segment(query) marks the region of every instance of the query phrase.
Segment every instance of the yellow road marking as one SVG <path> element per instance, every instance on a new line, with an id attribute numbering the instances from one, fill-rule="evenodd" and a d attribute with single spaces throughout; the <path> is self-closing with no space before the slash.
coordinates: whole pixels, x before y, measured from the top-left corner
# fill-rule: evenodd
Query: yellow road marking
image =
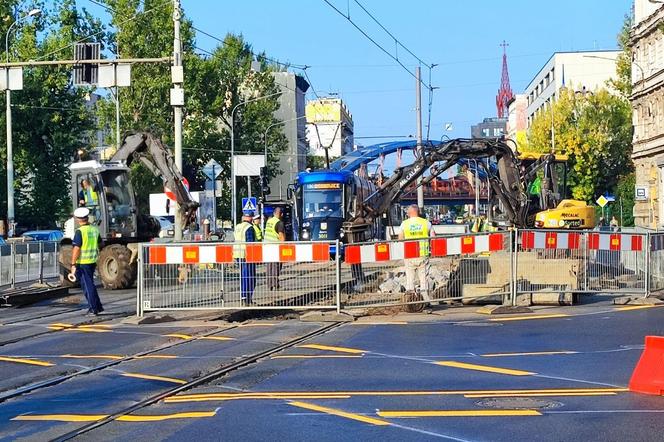
<path id="1" fill-rule="evenodd" d="M 168 382 L 179 384 L 185 384 L 188 382 L 183 380 L 174 378 L 151 375 L 147 375 L 138 373 L 122 373 L 122 376 L 142 379 L 153 380 Z"/>
<path id="2" fill-rule="evenodd" d="M 296 347 L 303 348 L 332 351 L 345 353 L 358 354 L 362 354 L 366 352 L 365 350 L 356 349 L 343 347 L 339 347 L 331 346 L 316 344 L 303 344 Z"/>
<path id="3" fill-rule="evenodd" d="M 220 336 L 205 336 L 200 338 L 200 339 L 207 340 L 215 340 L 222 341 L 235 340 L 235 338 Z"/>
<path id="4" fill-rule="evenodd" d="M 519 356 L 528 356 L 551 355 L 558 355 L 577 354 L 577 351 L 543 351 L 541 352 L 526 352 L 502 353 L 498 353 L 482 354 L 481 357 L 498 357 Z"/>
<path id="5" fill-rule="evenodd" d="M 271 359 L 308 359 L 331 358 L 329 359 L 342 358 L 346 359 L 349 358 L 362 358 L 362 355 L 278 355 L 276 356 L 272 356 Z"/>
<path id="6" fill-rule="evenodd" d="M 570 392 L 566 393 L 526 393 L 504 394 L 468 394 L 463 397 L 470 398 L 478 398 L 501 397 L 540 397 L 563 396 L 601 396 L 616 395 L 616 392 Z"/>
<path id="7" fill-rule="evenodd" d="M 106 328 L 111 328 L 111 325 L 105 324 L 83 324 L 78 327 L 89 327 Z"/>
<path id="8" fill-rule="evenodd" d="M 171 337 L 183 339 L 192 339 L 193 337 L 194 336 L 183 334 L 167 334 L 162 336 Z"/>
<path id="9" fill-rule="evenodd" d="M 353 413 L 345 412 L 340 410 L 297 401 L 293 401 L 288 403 L 293 406 L 323 413 L 333 415 L 366 423 L 379 426 L 386 426 L 391 424 L 386 421 Z"/>
<path id="10" fill-rule="evenodd" d="M 111 330 L 101 328 L 85 327 L 73 327 L 71 328 L 65 328 L 64 331 L 72 331 L 87 332 L 100 333 L 104 333 L 111 332 Z"/>
<path id="11" fill-rule="evenodd" d="M 55 365 L 55 364 L 49 362 L 31 359 L 18 358 L 10 357 L 0 356 L 0 361 L 10 362 L 15 363 L 19 363 L 31 365 L 42 366 L 47 367 Z"/>
<path id="12" fill-rule="evenodd" d="M 56 327 L 62 327 L 64 328 L 69 327 L 73 327 L 73 325 L 72 324 L 64 323 L 53 323 L 48 325 Z"/>
<path id="13" fill-rule="evenodd" d="M 661 306 L 659 305 L 633 305 L 631 306 L 626 306 L 614 308 L 614 311 L 627 311 L 645 309 L 657 307 Z"/>
<path id="14" fill-rule="evenodd" d="M 123 359 L 123 356 L 117 355 L 78 355 L 66 354 L 61 357 L 67 358 L 78 359 L 101 359 L 118 360 Z"/>
<path id="15" fill-rule="evenodd" d="M 352 397 L 349 395 L 342 395 L 332 394 L 328 395 L 324 394 L 320 395 L 304 395 L 292 394 L 290 395 L 280 395 L 276 396 L 270 395 L 260 395 L 236 397 L 210 398 L 179 399 L 179 397 L 171 397 L 164 400 L 165 403 L 203 402 L 208 401 L 219 401 L 242 400 L 289 400 L 304 399 L 308 400 L 317 399 L 348 399 Z"/>
<path id="16" fill-rule="evenodd" d="M 46 328 L 53 330 L 58 330 L 56 331 L 64 330 L 64 327 L 58 326 L 49 326 Z"/>
<path id="17" fill-rule="evenodd" d="M 377 414 L 382 417 L 400 418 L 411 417 L 473 417 L 518 416 L 542 416 L 539 411 L 531 409 L 519 409 L 517 410 L 428 410 L 396 411 L 378 411 Z"/>
<path id="18" fill-rule="evenodd" d="M 543 319 L 568 317 L 571 315 L 565 314 L 547 314 L 545 315 L 538 315 L 522 316 L 516 317 L 494 318 L 488 320 L 491 322 L 515 321 L 526 320 Z"/>
<path id="19" fill-rule="evenodd" d="M 94 422 L 108 417 L 108 415 L 95 415 L 73 414 L 52 414 L 50 415 L 22 415 L 12 418 L 13 421 L 49 421 L 72 422 Z M 115 420 L 125 422 L 150 422 L 174 419 L 196 418 L 207 417 L 215 417 L 216 411 L 204 412 L 186 412 L 163 415 L 127 415 L 119 417 Z"/>
<path id="20" fill-rule="evenodd" d="M 537 374 L 535 373 L 526 371 L 511 369 L 466 363 L 453 361 L 440 361 L 434 363 L 437 365 L 479 371 L 496 373 L 517 376 L 525 376 Z"/>
<path id="21" fill-rule="evenodd" d="M 323 396 L 337 398 L 344 398 L 356 396 L 433 396 L 456 395 L 477 395 L 494 396 L 498 395 L 513 396 L 521 394 L 528 395 L 544 395 L 548 394 L 557 395 L 569 393 L 615 393 L 628 392 L 627 388 L 566 388 L 560 389 L 482 390 L 402 391 L 340 391 L 336 392 L 324 391 L 300 392 L 296 391 L 290 392 L 276 392 L 208 393 L 180 395 L 168 398 L 164 402 L 176 401 L 221 400 L 252 398 L 262 399 L 267 398 L 289 398 L 293 396 L 304 397 L 313 397 Z"/>

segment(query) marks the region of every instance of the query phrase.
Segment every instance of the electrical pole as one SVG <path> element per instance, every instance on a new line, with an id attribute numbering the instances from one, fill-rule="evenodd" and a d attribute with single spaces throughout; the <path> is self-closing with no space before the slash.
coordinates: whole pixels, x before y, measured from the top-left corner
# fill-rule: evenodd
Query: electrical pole
<path id="1" fill-rule="evenodd" d="M 417 153 L 420 158 L 424 157 L 424 152 L 422 136 L 422 119 L 421 96 L 421 74 L 420 67 L 418 66 L 415 73 L 416 79 L 416 107 L 417 141 Z M 422 186 L 422 177 L 420 176 L 417 180 L 417 202 L 421 217 L 424 213 L 424 190 Z"/>
<path id="2" fill-rule="evenodd" d="M 181 93 L 183 98 L 183 91 L 181 91 L 183 84 L 182 51 L 182 46 L 180 36 L 180 21 L 181 17 L 180 0 L 173 0 L 174 43 L 172 74 L 173 87 L 171 101 L 174 108 L 174 153 L 176 166 L 181 173 L 183 169 L 182 158 L 182 107 L 185 99 L 177 100 Z M 175 240 L 182 240 L 182 231 L 186 226 L 181 225 L 181 220 L 176 216 L 175 230 L 174 234 Z M 176 211 L 179 209 L 176 202 Z"/>

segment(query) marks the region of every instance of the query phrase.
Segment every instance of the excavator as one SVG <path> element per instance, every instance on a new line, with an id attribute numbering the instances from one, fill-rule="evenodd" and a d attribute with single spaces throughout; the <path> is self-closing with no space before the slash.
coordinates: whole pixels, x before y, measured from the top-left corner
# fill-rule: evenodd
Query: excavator
<path id="1" fill-rule="evenodd" d="M 498 139 L 460 139 L 448 140 L 437 145 L 425 145 L 421 156 L 417 157 L 412 164 L 399 168 L 371 194 L 362 201 L 357 203 L 352 214 L 342 225 L 348 243 L 362 241 L 364 234 L 378 218 L 389 212 L 391 206 L 398 201 L 403 192 L 419 178 L 423 177 L 420 185 L 425 185 L 450 168 L 460 163 L 488 159 L 493 161 L 475 161 L 476 167 L 481 169 L 487 177 L 491 191 L 490 212 L 493 225 L 500 228 L 533 228 L 536 220 L 557 219 L 556 226 L 542 223 L 542 227 L 594 227 L 594 209 L 581 202 L 570 200 L 560 201 L 560 194 L 555 190 L 556 174 L 554 166 L 557 158 L 552 154 L 540 154 L 522 161 L 517 154 L 505 141 Z M 528 188 L 538 176 L 542 187 L 537 195 L 529 194 Z M 568 218 L 581 221 L 569 226 L 557 215 L 558 211 L 565 212 Z"/>
<path id="2" fill-rule="evenodd" d="M 194 220 L 199 204 L 193 200 L 183 181 L 183 176 L 175 165 L 174 159 L 169 149 L 155 136 L 145 131 L 126 135 L 121 146 L 109 161 L 90 160 L 73 163 L 70 167 L 71 174 L 73 207 L 85 206 L 90 209 L 90 222 L 98 226 L 101 234 L 102 246 L 97 265 L 98 273 L 105 289 L 123 289 L 131 287 L 136 280 L 137 270 L 138 244 L 156 238 L 160 229 L 158 219 L 138 212 L 135 195 L 129 177 L 130 165 L 137 160 L 156 176 L 162 178 L 165 187 L 171 190 L 175 197 L 178 207 L 177 216 L 182 226 L 190 226 Z M 67 222 L 60 252 L 61 283 L 68 285 L 67 275 L 72 251 L 71 243 L 75 229 L 74 218 Z"/>

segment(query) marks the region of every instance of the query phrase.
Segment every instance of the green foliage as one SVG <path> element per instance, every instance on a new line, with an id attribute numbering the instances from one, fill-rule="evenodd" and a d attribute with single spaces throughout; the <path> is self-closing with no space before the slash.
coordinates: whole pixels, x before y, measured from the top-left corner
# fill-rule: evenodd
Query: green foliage
<path id="1" fill-rule="evenodd" d="M 616 201 L 610 205 L 610 216 L 615 216 L 620 222 L 621 216 L 621 207 L 622 209 L 622 226 L 634 226 L 634 220 L 633 213 L 635 186 L 636 183 L 634 171 L 630 173 L 619 177 L 617 185 L 614 193 Z"/>
<path id="2" fill-rule="evenodd" d="M 627 100 L 632 93 L 632 81 L 631 77 L 633 53 L 630 38 L 630 31 L 633 24 L 633 20 L 631 14 L 627 14 L 624 19 L 623 25 L 617 37 L 618 45 L 621 51 L 616 60 L 616 70 L 617 78 L 609 80 L 609 85 L 620 93 Z"/>
<path id="3" fill-rule="evenodd" d="M 630 173 L 634 168 L 630 158 L 632 133 L 631 108 L 628 102 L 623 98 L 612 94 L 604 89 L 598 90 L 591 94 L 576 94 L 572 89 L 562 89 L 558 98 L 553 105 L 553 123 L 555 134 L 555 149 L 557 153 L 564 153 L 570 156 L 568 181 L 572 197 L 591 203 L 602 193 L 615 188 L 619 176 Z M 538 114 L 531 126 L 529 136 L 529 143 L 532 149 L 543 152 L 551 151 L 551 137 L 552 117 L 550 108 Z"/>

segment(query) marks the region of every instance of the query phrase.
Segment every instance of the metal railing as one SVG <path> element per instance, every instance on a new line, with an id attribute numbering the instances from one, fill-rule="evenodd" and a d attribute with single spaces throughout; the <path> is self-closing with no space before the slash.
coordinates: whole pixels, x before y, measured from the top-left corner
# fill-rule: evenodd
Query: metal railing
<path id="1" fill-rule="evenodd" d="M 581 294 L 606 294 L 648 296 L 654 292 L 664 290 L 664 233 L 633 230 L 623 232 L 552 230 L 526 230 L 456 234 L 416 240 L 374 242 L 342 245 L 337 242 L 232 243 L 225 242 L 142 244 L 139 255 L 137 312 L 141 316 L 145 311 L 166 310 L 254 309 L 341 309 L 381 307 L 452 301 L 502 304 L 535 303 L 558 296 L 570 303 Z"/>
<path id="2" fill-rule="evenodd" d="M 58 260 L 59 250 L 59 243 L 52 241 L 36 241 L 19 243 L 16 242 L 0 245 L 0 286 L 9 286 L 13 289 L 18 283 L 38 282 L 42 282 L 46 279 L 59 277 L 59 264 Z"/>

